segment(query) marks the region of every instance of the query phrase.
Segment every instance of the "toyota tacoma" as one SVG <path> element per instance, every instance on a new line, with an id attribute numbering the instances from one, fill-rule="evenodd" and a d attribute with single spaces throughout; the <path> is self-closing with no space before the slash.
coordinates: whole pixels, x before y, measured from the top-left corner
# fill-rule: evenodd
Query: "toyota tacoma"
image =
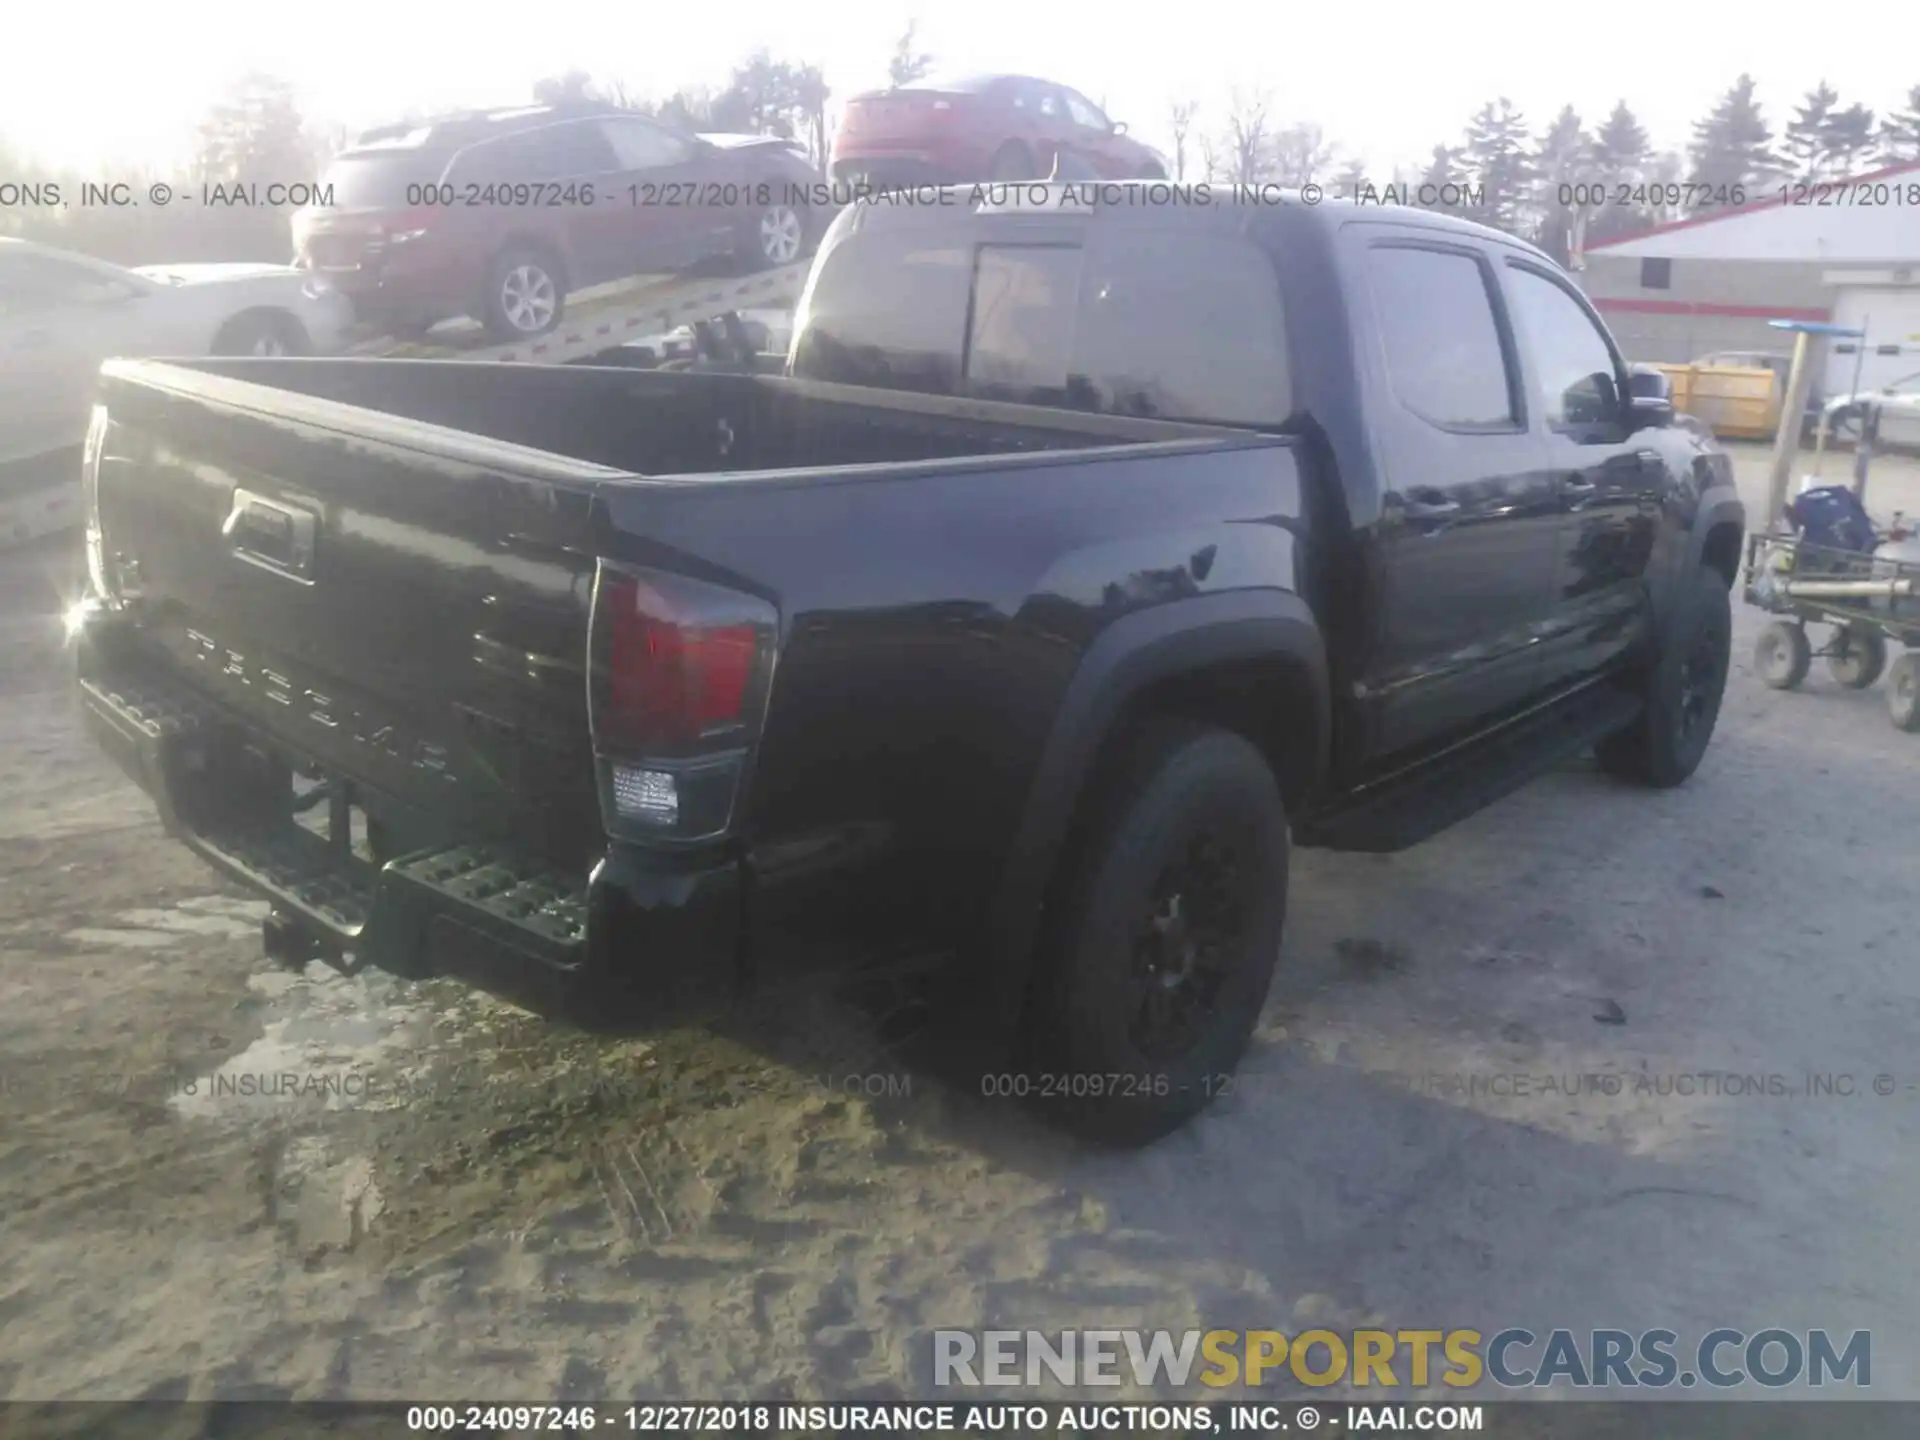
<path id="1" fill-rule="evenodd" d="M 777 988 L 904 961 L 942 960 L 976 1052 L 1033 1076 L 1059 1124 L 1109 1143 L 1145 1143 L 1199 1111 L 1247 1046 L 1277 963 L 1292 845 L 1389 852 L 1417 843 L 1575 753 L 1639 785 L 1676 786 L 1702 762 L 1728 673 L 1730 597 L 1745 521 L 1724 454 L 1673 409 L 1660 377 L 1630 369 L 1590 304 L 1551 259 L 1506 235 L 1426 212 L 1300 203 L 1140 205 L 1056 188 L 958 196 L 953 205 L 858 204 L 834 221 L 813 264 L 782 376 L 350 359 L 111 361 L 86 448 L 92 595 L 73 617 L 80 696 L 94 735 L 149 790 L 169 831 L 272 906 L 266 945 L 277 958 L 465 978 L 559 1017 L 683 1022 Z"/>

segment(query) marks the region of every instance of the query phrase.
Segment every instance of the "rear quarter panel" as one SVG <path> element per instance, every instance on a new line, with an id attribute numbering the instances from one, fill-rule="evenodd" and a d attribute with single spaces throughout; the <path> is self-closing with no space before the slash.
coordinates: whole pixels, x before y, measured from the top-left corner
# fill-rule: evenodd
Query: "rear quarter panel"
<path id="1" fill-rule="evenodd" d="M 883 956 L 946 951 L 985 934 L 1040 765 L 1076 673 L 1098 639 L 1127 616 L 1212 595 L 1297 592 L 1310 517 L 1293 450 L 1282 442 L 1207 449 L 1183 445 L 999 460 L 977 469 L 931 469 L 786 485 L 713 483 L 665 503 L 652 486 L 607 487 L 607 517 L 638 559 L 674 563 L 767 595 L 782 612 L 782 644 L 765 733 L 743 813 L 753 885 L 752 951 L 766 981 L 840 966 L 859 953 Z"/>

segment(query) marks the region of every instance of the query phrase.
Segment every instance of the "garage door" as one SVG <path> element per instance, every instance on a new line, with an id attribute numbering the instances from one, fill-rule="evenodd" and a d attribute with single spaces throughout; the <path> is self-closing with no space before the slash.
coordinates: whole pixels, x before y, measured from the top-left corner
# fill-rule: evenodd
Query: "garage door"
<path id="1" fill-rule="evenodd" d="M 1853 390 L 1857 363 L 1860 389 L 1877 389 L 1920 372 L 1920 286 L 1898 288 L 1844 287 L 1837 294 L 1833 320 L 1844 327 L 1867 329 L 1863 355 L 1856 353 L 1862 342 L 1836 341 L 1830 347 L 1827 371 L 1827 394 L 1839 394 Z"/>

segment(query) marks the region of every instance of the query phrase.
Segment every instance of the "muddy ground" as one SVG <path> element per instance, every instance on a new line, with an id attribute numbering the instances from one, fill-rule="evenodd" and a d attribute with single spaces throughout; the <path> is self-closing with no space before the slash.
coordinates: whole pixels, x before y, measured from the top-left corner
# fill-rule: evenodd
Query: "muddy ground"
<path id="1" fill-rule="evenodd" d="M 1673 1328 L 1689 1339 L 1717 1326 L 1872 1329 L 1874 1392 L 1920 1397 L 1915 1205 L 1920 1165 L 1920 740 L 1888 725 L 1881 691 L 1844 693 L 1821 670 L 1794 696 L 1764 690 L 1747 660 L 1760 617 L 1739 609 L 1735 672 L 1712 754 L 1688 787 L 1649 796 L 1572 765 L 1418 849 L 1388 858 L 1304 853 L 1274 994 L 1235 1090 L 1198 1124 L 1147 1152 L 1113 1156 L 1063 1142 L 1008 1104 L 954 1092 L 892 1048 L 883 1008 L 827 998 L 713 1029 L 624 1042 L 569 1035 L 454 985 L 274 972 L 259 954 L 259 909 L 161 836 L 146 802 L 76 732 L 56 616 L 75 579 L 70 556 L 44 548 L 0 560 L 0 1398 L 217 1396 L 573 1398 L 921 1395 L 929 1391 L 934 1328 L 1413 1326 Z M 1920 465 L 1876 477 L 1877 507 L 1920 511 Z M 1740 463 L 1756 510 L 1765 460 L 1753 450 Z"/>

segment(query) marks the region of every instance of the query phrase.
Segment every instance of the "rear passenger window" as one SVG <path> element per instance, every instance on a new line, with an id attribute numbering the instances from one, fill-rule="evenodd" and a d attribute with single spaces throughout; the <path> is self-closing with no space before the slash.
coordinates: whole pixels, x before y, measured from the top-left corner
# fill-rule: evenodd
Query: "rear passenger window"
<path id="1" fill-rule="evenodd" d="M 571 122 L 525 131 L 477 144 L 464 151 L 448 176 L 452 183 L 491 183 L 553 180 L 573 176 L 603 174 L 616 168 L 612 146 L 592 122 Z"/>
<path id="2" fill-rule="evenodd" d="M 980 397 L 1143 417 L 1263 426 L 1283 423 L 1290 409 L 1277 278 L 1264 252 L 1247 239 L 1189 231 L 1175 237 L 1119 229 L 1095 236 L 1088 247 L 982 246 L 976 270 L 967 374 L 969 392 Z"/>
<path id="3" fill-rule="evenodd" d="M 1476 258 L 1459 253 L 1409 247 L 1376 247 L 1368 253 L 1370 284 L 1392 389 L 1402 404 L 1433 424 L 1449 429 L 1504 429 L 1517 424 L 1512 385 L 1485 274 Z"/>
<path id="4" fill-rule="evenodd" d="M 1072 320 L 1078 297 L 1082 255 L 1079 247 L 981 247 L 975 267 L 966 371 L 971 393 L 987 398 L 1056 405 L 1065 402 L 1072 354 Z"/>
<path id="5" fill-rule="evenodd" d="M 930 236 L 853 236 L 826 250 L 813 281 L 805 315 L 795 338 L 792 373 L 815 380 L 943 394 L 957 394 L 962 384 L 961 365 L 974 260 L 971 246 L 936 243 Z"/>
<path id="6" fill-rule="evenodd" d="M 1110 413 L 1275 428 L 1288 420 L 1292 405 L 1280 284 L 1268 255 L 1252 239 L 1232 234 L 1189 232 L 1173 237 L 1119 230 L 1095 237 L 1086 257 L 1074 347 L 1073 404 Z"/>

